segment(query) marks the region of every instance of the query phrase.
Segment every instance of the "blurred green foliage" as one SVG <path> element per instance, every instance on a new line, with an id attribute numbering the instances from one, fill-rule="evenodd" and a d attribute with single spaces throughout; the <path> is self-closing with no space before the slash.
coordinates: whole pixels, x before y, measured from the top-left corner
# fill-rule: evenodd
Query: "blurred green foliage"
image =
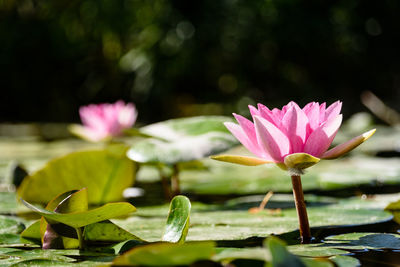
<path id="1" fill-rule="evenodd" d="M 345 113 L 360 110 L 359 95 L 364 90 L 372 90 L 385 100 L 393 104 L 400 100 L 399 88 L 400 84 L 399 21 L 400 2 L 392 0 L 378 1 L 348 0 L 344 1 L 256 0 L 187 1 L 139 0 L 0 0 L 0 85 L 2 92 L 0 111 L 0 121 L 78 121 L 78 106 L 93 102 L 109 102 L 119 99 L 136 102 L 139 110 L 139 122 L 150 122 L 178 116 L 209 114 L 247 113 L 247 104 L 261 102 L 275 107 L 294 99 L 302 104 L 313 100 L 331 102 L 338 99 L 345 100 Z"/>

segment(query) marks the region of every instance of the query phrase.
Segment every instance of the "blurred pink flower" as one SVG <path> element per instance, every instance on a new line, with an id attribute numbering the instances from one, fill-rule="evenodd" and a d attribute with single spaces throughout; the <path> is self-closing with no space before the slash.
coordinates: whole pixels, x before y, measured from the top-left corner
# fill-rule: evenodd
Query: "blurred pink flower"
<path id="1" fill-rule="evenodd" d="M 259 103 L 257 108 L 250 105 L 249 107 L 254 123 L 240 115 L 233 114 L 239 124 L 226 121 L 225 125 L 236 138 L 251 152 L 261 159 L 244 157 L 226 156 L 217 156 L 212 158 L 219 160 L 248 165 L 256 165 L 271 162 L 276 163 L 281 167 L 286 168 L 291 168 L 293 164 L 288 165 L 285 159 L 290 155 L 301 155 L 302 158 L 296 157 L 295 162 L 297 167 L 303 168 L 310 167 L 306 164 L 301 166 L 303 160 L 315 162 L 309 166 L 318 162 L 320 158 L 336 158 L 353 149 L 371 136 L 376 130 L 370 131 L 330 150 L 327 151 L 336 135 L 342 121 L 342 114 L 340 114 L 342 102 L 338 101 L 327 107 L 325 103 L 320 104 L 316 102 L 308 103 L 304 108 L 300 108 L 295 102 L 291 102 L 284 106 L 281 110 L 276 108 L 271 110 Z M 290 157 L 292 162 L 295 157 Z"/>
<path id="2" fill-rule="evenodd" d="M 79 111 L 83 126 L 78 125 L 74 125 L 71 131 L 84 139 L 95 142 L 110 139 L 110 138 L 122 135 L 124 129 L 132 127 L 136 120 L 137 116 L 137 112 L 135 106 L 131 103 L 126 104 L 120 100 L 113 104 L 106 103 L 100 104 L 92 104 L 80 107 Z"/>

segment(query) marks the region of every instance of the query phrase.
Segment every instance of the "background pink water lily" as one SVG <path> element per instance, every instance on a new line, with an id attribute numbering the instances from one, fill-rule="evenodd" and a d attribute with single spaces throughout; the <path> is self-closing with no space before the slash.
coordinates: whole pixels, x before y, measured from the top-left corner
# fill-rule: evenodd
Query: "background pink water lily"
<path id="1" fill-rule="evenodd" d="M 126 104 L 120 100 L 115 103 L 91 104 L 87 106 L 83 106 L 78 110 L 83 124 L 83 126 L 75 125 L 71 128 L 71 131 L 81 137 L 90 141 L 97 142 L 114 137 L 119 136 L 123 133 L 123 130 L 132 127 L 136 120 L 137 116 L 137 112 L 135 106 L 131 103 Z"/>

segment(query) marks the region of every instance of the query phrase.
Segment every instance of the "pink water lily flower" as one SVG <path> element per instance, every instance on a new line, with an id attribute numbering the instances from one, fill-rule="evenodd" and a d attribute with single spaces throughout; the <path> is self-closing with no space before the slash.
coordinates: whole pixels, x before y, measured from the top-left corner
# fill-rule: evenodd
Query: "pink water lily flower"
<path id="1" fill-rule="evenodd" d="M 342 114 L 340 114 L 342 102 L 338 101 L 327 107 L 325 103 L 320 104 L 316 102 L 308 103 L 305 107 L 301 108 L 294 102 L 290 102 L 281 109 L 275 108 L 271 110 L 262 104 L 258 104 L 257 108 L 250 105 L 249 107 L 254 123 L 240 115 L 233 114 L 238 123 L 226 122 L 225 125 L 238 140 L 251 152 L 259 158 L 236 156 L 222 155 L 213 157 L 214 159 L 246 165 L 257 165 L 267 163 L 277 163 L 281 168 L 296 172 L 302 173 L 302 170 L 317 163 L 321 159 L 329 159 L 336 158 L 350 151 L 374 134 L 375 129 L 365 133 L 343 144 L 328 150 L 342 122 Z"/>
<path id="2" fill-rule="evenodd" d="M 259 103 L 257 108 L 249 106 L 254 123 L 239 115 L 233 114 L 239 124 L 226 121 L 225 125 L 238 140 L 251 152 L 258 158 L 233 155 L 220 155 L 211 157 L 217 160 L 251 166 L 269 163 L 275 163 L 284 170 L 288 170 L 291 176 L 294 200 L 299 220 L 299 230 L 302 243 L 308 243 L 312 240 L 301 180 L 303 170 L 317 163 L 322 159 L 332 159 L 340 156 L 355 148 L 374 134 L 375 129 L 367 132 L 329 150 L 328 150 L 342 122 L 342 116 L 340 112 L 342 103 L 338 101 L 328 107 L 323 103 L 312 102 L 301 108 L 294 102 L 290 102 L 280 110 L 276 108 L 271 110 Z"/>
<path id="3" fill-rule="evenodd" d="M 131 103 L 126 104 L 121 100 L 114 103 L 92 104 L 80 107 L 79 111 L 83 126 L 78 125 L 74 125 L 70 128 L 73 133 L 87 140 L 94 142 L 103 141 L 122 135 L 123 131 L 124 130 L 132 127 L 136 120 L 137 116 L 137 112 L 135 106 Z"/>

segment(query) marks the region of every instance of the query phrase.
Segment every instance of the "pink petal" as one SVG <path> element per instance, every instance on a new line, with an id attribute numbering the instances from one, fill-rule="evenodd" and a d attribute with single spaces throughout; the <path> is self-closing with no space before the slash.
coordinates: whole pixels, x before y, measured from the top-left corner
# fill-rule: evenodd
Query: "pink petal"
<path id="1" fill-rule="evenodd" d="M 269 108 L 259 103 L 258 105 L 258 109 L 261 117 L 276 125 L 278 128 L 281 124 L 281 118 L 278 118 L 275 116 L 274 115 Z"/>
<path id="2" fill-rule="evenodd" d="M 336 101 L 327 108 L 325 114 L 325 120 L 327 121 L 331 119 L 336 117 L 336 116 L 340 114 L 341 109 L 342 105 L 342 102 L 338 101 Z"/>
<path id="3" fill-rule="evenodd" d="M 263 152 L 258 146 L 254 146 L 253 142 L 251 141 L 242 128 L 238 125 L 234 123 L 230 122 L 225 122 L 224 124 L 229 131 L 239 140 L 241 144 L 254 154 L 260 157 L 266 158 Z"/>
<path id="4" fill-rule="evenodd" d="M 253 107 L 255 106 L 249 105 L 248 105 L 250 112 L 252 116 L 259 115 L 260 115 L 260 112 L 256 109 L 258 108 Z"/>
<path id="5" fill-rule="evenodd" d="M 290 143 L 288 137 L 278 128 L 274 124 L 263 118 L 259 116 L 254 116 L 254 120 L 256 133 L 259 146 L 263 149 L 265 153 L 270 155 L 275 162 L 283 162 L 283 157 L 291 152 Z"/>
<path id="6" fill-rule="evenodd" d="M 261 150 L 258 147 L 257 139 L 255 131 L 254 125 L 252 122 L 240 115 L 233 113 L 233 115 L 238 122 L 240 126 L 248 138 L 251 144 L 252 148 L 252 150 L 261 152 L 257 154 L 262 154 Z"/>
<path id="7" fill-rule="evenodd" d="M 287 111 L 282 120 L 282 131 L 284 128 L 286 135 L 290 141 L 291 145 L 291 153 L 302 152 L 306 138 L 309 121 L 305 113 L 297 104 L 293 104 Z"/>
<path id="8" fill-rule="evenodd" d="M 326 108 L 326 104 L 325 102 L 321 104 L 320 105 L 320 110 L 319 123 L 321 124 L 326 120 L 325 117 Z"/>
<path id="9" fill-rule="evenodd" d="M 318 127 L 319 127 L 320 123 L 320 118 L 319 120 L 320 114 L 320 109 L 319 104 L 315 102 L 311 102 L 304 107 L 303 110 L 306 114 L 308 118 L 309 122 L 309 124 L 308 135 Z"/>
<path id="10" fill-rule="evenodd" d="M 137 118 L 137 112 L 135 106 L 131 103 L 129 103 L 122 107 L 118 114 L 118 121 L 119 123 L 124 129 L 132 127 L 135 122 Z"/>
<path id="11" fill-rule="evenodd" d="M 329 147 L 333 140 L 341 124 L 342 120 L 342 115 L 338 115 L 337 117 L 326 122 L 320 126 L 313 132 L 309 136 L 304 147 L 304 152 L 312 155 L 316 157 L 320 157 Z"/>

